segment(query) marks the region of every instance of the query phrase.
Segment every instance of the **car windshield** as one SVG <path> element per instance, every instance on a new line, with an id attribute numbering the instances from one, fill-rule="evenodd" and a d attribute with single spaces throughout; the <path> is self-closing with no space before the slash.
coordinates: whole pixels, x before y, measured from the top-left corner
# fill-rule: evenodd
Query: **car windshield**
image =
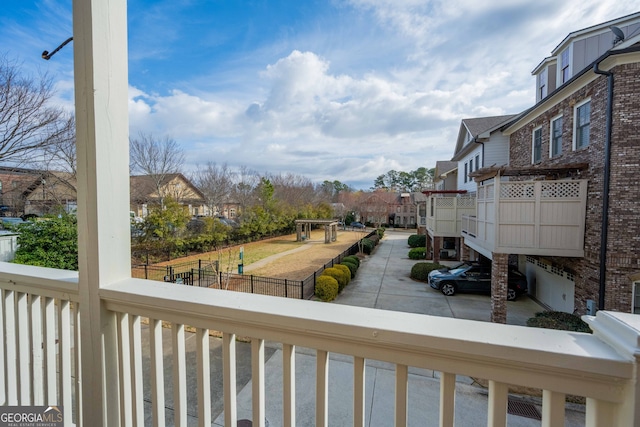
<path id="1" fill-rule="evenodd" d="M 449 269 L 449 273 L 455 275 L 461 274 L 467 270 L 467 268 L 455 268 L 450 270 Z"/>

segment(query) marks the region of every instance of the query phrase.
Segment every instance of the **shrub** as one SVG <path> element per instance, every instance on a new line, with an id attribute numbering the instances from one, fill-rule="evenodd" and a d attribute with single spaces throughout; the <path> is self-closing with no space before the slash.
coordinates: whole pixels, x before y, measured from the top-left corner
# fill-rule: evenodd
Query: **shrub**
<path id="1" fill-rule="evenodd" d="M 428 275 L 431 271 L 440 269 L 445 267 L 444 266 L 436 263 L 424 262 L 418 262 L 412 267 L 410 275 L 411 278 L 417 280 L 426 282 L 428 279 Z"/>
<path id="2" fill-rule="evenodd" d="M 349 278 L 347 278 L 347 274 L 343 271 L 334 267 L 328 268 L 323 271 L 322 275 L 328 276 L 332 277 L 337 280 L 339 286 L 338 288 L 338 292 L 342 291 L 347 284 L 350 279 L 350 272 L 349 274 Z"/>
<path id="3" fill-rule="evenodd" d="M 367 238 L 373 243 L 374 246 L 377 246 L 379 242 L 380 238 L 377 234 L 374 234 Z"/>
<path id="4" fill-rule="evenodd" d="M 358 268 L 360 265 L 360 260 L 357 256 L 353 255 L 350 255 L 343 258 L 343 262 L 346 261 L 353 262 Z"/>
<path id="5" fill-rule="evenodd" d="M 408 257 L 411 259 L 418 260 L 422 259 L 426 259 L 426 250 L 423 246 L 422 248 L 413 248 L 409 250 Z"/>
<path id="6" fill-rule="evenodd" d="M 361 240 L 362 246 L 362 250 L 364 254 L 370 255 L 371 254 L 373 250 L 375 245 L 374 244 L 369 238 L 364 238 Z"/>
<path id="7" fill-rule="evenodd" d="M 426 235 L 420 235 L 414 234 L 409 236 L 408 240 L 408 244 L 411 248 L 426 247 Z"/>
<path id="8" fill-rule="evenodd" d="M 527 320 L 527 326 L 534 327 L 581 332 L 591 333 L 592 332 L 587 323 L 583 321 L 579 316 L 569 313 L 554 311 L 547 311 L 536 313 L 535 317 L 534 317 Z"/>
<path id="9" fill-rule="evenodd" d="M 380 227 L 376 229 L 377 233 L 377 235 L 381 240 L 384 235 L 385 229 L 384 227 Z"/>
<path id="10" fill-rule="evenodd" d="M 338 283 L 336 279 L 330 276 L 326 275 L 321 275 L 316 278 L 315 295 L 321 300 L 326 302 L 334 300 L 338 294 L 339 287 Z"/>
<path id="11" fill-rule="evenodd" d="M 354 278 L 356 274 L 358 268 L 357 265 L 351 262 L 347 261 L 344 261 L 340 264 L 345 266 L 350 270 L 351 278 Z"/>
<path id="12" fill-rule="evenodd" d="M 335 264 L 334 267 L 344 272 L 346 279 L 347 277 L 346 284 L 348 285 L 352 277 L 351 269 L 348 266 L 340 264 Z"/>

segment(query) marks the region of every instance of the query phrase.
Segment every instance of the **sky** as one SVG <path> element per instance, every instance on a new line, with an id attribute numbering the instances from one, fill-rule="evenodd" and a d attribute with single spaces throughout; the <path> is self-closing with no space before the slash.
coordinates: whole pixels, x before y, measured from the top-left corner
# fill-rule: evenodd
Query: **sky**
<path id="1" fill-rule="evenodd" d="M 306 177 L 316 183 L 338 180 L 356 189 L 370 189 L 376 177 L 390 170 L 411 171 L 421 167 L 433 168 L 438 160 L 451 160 L 461 119 L 519 113 L 535 103 L 535 80 L 530 72 L 571 32 L 640 10 L 637 0 L 348 0 L 128 0 L 130 135 L 147 134 L 175 139 L 185 151 L 187 174 L 208 162 L 270 174 L 290 173 Z M 41 59 L 42 50 L 50 51 L 72 35 L 71 0 L 4 1 L 0 19 L 0 54 L 16 60 L 27 74 L 47 73 L 55 82 L 56 93 L 53 102 L 73 110 L 73 42 L 47 61 Z"/>

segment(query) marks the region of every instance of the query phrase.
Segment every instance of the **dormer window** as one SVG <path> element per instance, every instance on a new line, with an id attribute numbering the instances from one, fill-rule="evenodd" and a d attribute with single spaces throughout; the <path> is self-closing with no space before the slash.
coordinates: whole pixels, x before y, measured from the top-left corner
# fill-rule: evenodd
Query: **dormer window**
<path id="1" fill-rule="evenodd" d="M 570 55 L 569 48 L 566 48 L 561 54 L 561 83 L 563 83 L 567 82 L 570 78 Z"/>
<path id="2" fill-rule="evenodd" d="M 539 74 L 538 79 L 538 91 L 539 99 L 542 99 L 547 96 L 547 70 L 545 69 Z"/>

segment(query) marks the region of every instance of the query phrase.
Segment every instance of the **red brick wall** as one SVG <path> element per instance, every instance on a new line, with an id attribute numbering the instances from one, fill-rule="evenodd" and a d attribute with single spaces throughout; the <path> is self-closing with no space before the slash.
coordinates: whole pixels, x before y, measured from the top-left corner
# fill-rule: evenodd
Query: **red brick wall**
<path id="1" fill-rule="evenodd" d="M 607 78 L 603 75 L 546 112 L 512 135 L 510 141 L 510 163 L 514 166 L 531 165 L 531 141 L 533 129 L 541 124 L 543 133 L 542 163 L 547 165 L 580 162 L 589 162 L 589 169 L 581 173 L 580 178 L 589 179 L 585 235 L 585 257 L 580 259 L 570 258 L 546 257 L 554 263 L 574 271 L 576 276 L 575 293 L 575 308 L 578 313 L 585 314 L 587 298 L 598 301 L 599 289 L 599 262 L 602 225 L 602 199 L 604 163 L 604 147 L 606 123 Z M 640 272 L 640 190 L 637 183 L 640 179 L 640 63 L 618 66 L 614 68 L 614 101 L 612 131 L 611 160 L 605 309 L 630 312 L 632 303 L 632 285 L 629 275 Z M 583 149 L 572 151 L 572 141 L 574 118 L 574 105 L 589 97 L 591 98 L 591 124 L 589 145 Z M 562 155 L 549 159 L 549 138 L 550 120 L 561 112 L 563 116 L 563 145 Z"/>

